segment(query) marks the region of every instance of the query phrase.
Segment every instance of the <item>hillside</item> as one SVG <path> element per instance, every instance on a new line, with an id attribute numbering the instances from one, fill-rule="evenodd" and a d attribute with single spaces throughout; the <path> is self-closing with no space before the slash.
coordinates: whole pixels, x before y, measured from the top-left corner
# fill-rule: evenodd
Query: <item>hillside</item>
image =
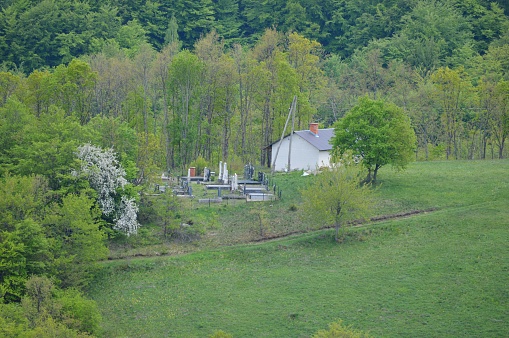
<path id="1" fill-rule="evenodd" d="M 207 336 L 220 329 L 239 337 L 308 336 L 340 318 L 350 325 L 379 337 L 427 337 L 432 336 L 455 337 L 504 336 L 509 333 L 507 324 L 509 299 L 505 290 L 507 271 L 508 210 L 505 206 L 508 196 L 507 161 L 415 163 L 404 173 L 385 172 L 379 199 L 381 211 L 409 210 L 434 207 L 435 211 L 397 220 L 382 221 L 351 228 L 341 244 L 334 243 L 332 231 L 322 230 L 267 243 L 206 250 L 178 257 L 164 257 L 133 259 L 104 263 L 104 269 L 89 293 L 98 303 L 104 318 L 104 335 L 133 337 L 170 335 L 174 337 Z M 276 218 L 282 209 L 274 209 L 269 218 Z"/>
<path id="2" fill-rule="evenodd" d="M 478 0 L 467 2 L 452 0 L 431 3 L 432 6 L 443 7 L 440 12 L 426 16 L 429 10 L 422 8 L 426 1 L 383 0 L 368 2 L 360 2 L 351 0 L 331 1 L 291 1 L 273 0 L 260 2 L 252 0 L 190 1 L 186 0 L 172 1 L 118 1 L 114 0 L 102 1 L 91 0 L 81 1 L 66 0 L 38 1 L 10 0 L 0 4 L 0 54 L 2 63 L 10 68 L 22 69 L 27 72 L 46 67 L 55 67 L 62 63 L 67 63 L 73 58 L 97 53 L 105 43 L 116 41 L 122 47 L 130 47 L 138 40 L 147 40 L 157 51 L 177 36 L 185 48 L 192 48 L 199 39 L 215 29 L 230 47 L 237 43 L 252 45 L 261 37 L 266 29 L 275 28 L 283 32 L 297 32 L 309 39 L 318 41 L 327 52 L 349 58 L 356 49 L 365 47 L 374 41 L 404 38 L 396 44 L 406 44 L 404 40 L 410 38 L 433 44 L 442 44 L 451 38 L 454 44 L 472 43 L 476 52 L 484 53 L 492 40 L 497 39 L 507 28 L 507 16 L 509 9 L 506 1 L 492 1 Z M 425 27 L 418 27 L 435 16 L 445 24 L 438 24 L 438 34 L 430 39 Z M 452 32 L 457 24 L 463 28 L 463 37 Z M 439 36 L 447 30 L 450 36 Z"/>
<path id="3" fill-rule="evenodd" d="M 181 179 L 192 166 L 200 177 L 206 168 L 217 172 L 219 163 L 240 177 L 246 165 L 253 165 L 257 172 L 270 172 L 272 145 L 284 135 L 290 104 L 293 112 L 292 129 L 305 132 L 313 125 L 341 132 L 352 113 L 372 131 L 364 140 L 379 149 L 398 150 L 390 156 L 392 164 L 402 166 L 414 159 L 418 162 L 402 175 L 387 174 L 384 162 L 380 200 L 370 216 L 394 226 L 403 215 L 426 218 L 441 214 L 455 224 L 458 210 L 495 205 L 505 183 L 509 132 L 509 21 L 506 1 L 350 0 L 264 0 L 148 1 L 46 0 L 9 0 L 0 2 L 0 292 L 0 337 L 41 336 L 44 331 L 67 337 L 99 334 L 101 320 L 97 304 L 84 295 L 108 258 L 123 264 L 125 258 L 163 256 L 213 250 L 241 250 L 237 246 L 308 234 L 331 225 L 303 222 L 300 189 L 313 179 L 298 172 L 271 175 L 269 186 L 277 185 L 282 199 L 269 205 L 233 200 L 207 206 L 192 198 L 180 198 L 174 193 L 189 191 Z M 395 132 L 372 138 L 380 130 L 404 130 L 372 122 L 365 101 L 396 112 L 407 136 L 401 147 L 393 147 L 402 134 Z M 193 186 L 195 197 L 214 198 L 218 193 Z M 359 230 L 359 239 L 369 239 L 370 230 Z M 365 150 L 350 149 L 368 160 Z M 335 149 L 353 147 L 335 142 Z M 498 216 L 480 212 L 481 219 Z M 169 181 L 168 193 L 160 194 Z"/>

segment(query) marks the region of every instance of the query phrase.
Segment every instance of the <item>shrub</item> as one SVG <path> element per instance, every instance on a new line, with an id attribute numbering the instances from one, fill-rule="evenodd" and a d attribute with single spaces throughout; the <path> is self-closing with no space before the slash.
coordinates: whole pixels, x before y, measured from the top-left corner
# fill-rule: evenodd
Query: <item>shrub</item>
<path id="1" fill-rule="evenodd" d="M 342 320 L 337 320 L 339 321 L 329 324 L 329 330 L 321 330 L 316 333 L 312 338 L 373 338 L 368 334 L 354 329 L 350 326 L 345 326 Z"/>

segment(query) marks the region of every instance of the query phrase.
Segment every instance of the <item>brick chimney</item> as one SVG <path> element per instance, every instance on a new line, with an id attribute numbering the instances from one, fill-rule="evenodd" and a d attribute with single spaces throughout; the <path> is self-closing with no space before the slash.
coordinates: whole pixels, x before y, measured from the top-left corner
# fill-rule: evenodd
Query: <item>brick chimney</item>
<path id="1" fill-rule="evenodd" d="M 313 133 L 316 137 L 318 134 L 318 123 L 310 123 L 309 125 L 309 129 L 311 133 Z"/>

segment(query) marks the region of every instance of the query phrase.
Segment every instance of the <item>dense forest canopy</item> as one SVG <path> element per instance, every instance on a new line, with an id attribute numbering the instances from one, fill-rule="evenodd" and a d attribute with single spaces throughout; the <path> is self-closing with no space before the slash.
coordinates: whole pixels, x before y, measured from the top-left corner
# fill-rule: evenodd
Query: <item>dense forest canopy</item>
<path id="1" fill-rule="evenodd" d="M 239 169 L 245 164 L 271 165 L 267 146 L 281 137 L 292 98 L 298 96 L 294 128 L 307 130 L 309 122 L 319 122 L 322 127 L 331 127 L 364 98 L 391 102 L 408 117 L 417 137 L 416 160 L 507 158 L 506 142 L 509 135 L 509 18 L 507 1 L 461 0 L 392 0 L 374 1 L 346 0 L 275 0 L 133 1 L 10 0 L 2 2 L 0 16 L 0 216 L 0 302 L 18 302 L 24 297 L 29 276 L 50 275 L 54 281 L 36 280 L 30 284 L 64 287 L 82 287 L 92 279 L 96 261 L 107 256 L 106 239 L 135 233 L 139 222 L 148 219 L 142 193 L 165 171 L 175 175 L 186 174 L 189 165 L 214 167 L 222 160 Z M 96 173 L 115 173 L 105 179 Z"/>
<path id="2" fill-rule="evenodd" d="M 9 66 L 22 67 L 27 73 L 42 67 L 54 67 L 62 63 L 67 63 L 74 57 L 99 52 L 108 41 L 114 40 L 123 47 L 129 47 L 139 39 L 146 40 L 155 50 L 160 51 L 167 42 L 176 26 L 178 37 L 184 48 L 193 48 L 196 41 L 214 29 L 229 47 L 236 43 L 252 46 L 270 27 L 282 32 L 296 32 L 311 40 L 318 41 L 327 53 L 333 53 L 345 58 L 349 57 L 359 48 L 364 47 L 374 40 L 390 39 L 401 48 L 413 48 L 412 43 L 424 48 L 438 48 L 436 44 L 448 43 L 450 49 L 467 44 L 477 53 L 483 53 L 490 42 L 497 38 L 504 32 L 509 6 L 506 1 L 470 0 L 425 1 L 389 0 L 368 1 L 348 0 L 327 0 L 323 1 L 293 0 L 289 1 L 277 0 L 259 1 L 255 0 L 157 1 L 142 0 L 132 1 L 109 0 L 105 1 L 87 0 L 82 1 L 62 0 L 12 0 L 3 2 L 0 18 L 0 59 Z"/>

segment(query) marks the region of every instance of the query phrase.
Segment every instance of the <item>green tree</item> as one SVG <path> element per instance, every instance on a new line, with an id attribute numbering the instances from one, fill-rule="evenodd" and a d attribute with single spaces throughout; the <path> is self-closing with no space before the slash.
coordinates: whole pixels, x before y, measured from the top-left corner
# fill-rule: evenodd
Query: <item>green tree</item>
<path id="1" fill-rule="evenodd" d="M 203 65 L 195 54 L 186 49 L 176 55 L 169 69 L 170 79 L 169 88 L 173 113 L 170 123 L 170 130 L 173 135 L 174 159 L 174 166 L 179 166 L 183 169 L 191 161 L 194 154 L 198 131 L 197 127 L 199 123 L 200 115 L 197 107 L 198 95 L 203 72 Z"/>
<path id="2" fill-rule="evenodd" d="M 316 111 L 312 103 L 317 102 L 318 93 L 324 86 L 324 79 L 322 71 L 320 68 L 320 62 L 319 51 L 321 46 L 318 42 L 310 40 L 296 33 L 291 33 L 288 37 L 289 44 L 287 53 L 289 62 L 294 69 L 297 75 L 299 91 L 299 103 L 297 107 L 296 122 L 296 128 L 301 129 L 309 123 Z"/>
<path id="3" fill-rule="evenodd" d="M 165 239 L 171 237 L 175 231 L 179 229 L 181 225 L 184 211 L 181 201 L 167 188 L 166 191 L 155 199 L 152 200 L 152 206 L 153 208 L 151 212 L 154 222 L 162 228 L 162 232 Z"/>
<path id="4" fill-rule="evenodd" d="M 24 130 L 25 129 L 37 122 L 33 115 L 31 114 L 29 109 L 22 103 L 17 100 L 10 98 L 4 106 L 0 108 L 0 168 L 11 170 L 13 165 L 20 159 L 13 155 L 12 152 L 14 148 L 23 142 L 26 137 Z"/>
<path id="5" fill-rule="evenodd" d="M 91 118 L 91 97 L 94 85 L 98 75 L 93 71 L 88 63 L 74 58 L 67 66 L 63 65 L 59 65 L 54 71 L 53 78 L 56 83 L 56 88 L 58 92 L 52 95 L 58 99 L 57 103 L 59 107 L 63 108 L 67 114 L 74 114 L 79 120 L 82 125 L 86 124 Z"/>
<path id="6" fill-rule="evenodd" d="M 239 0 L 216 0 L 214 4 L 215 15 L 215 19 L 218 21 L 214 23 L 214 26 L 217 31 L 219 35 L 225 39 L 235 40 L 239 38 L 240 27 L 242 23 L 239 18 Z"/>
<path id="7" fill-rule="evenodd" d="M 17 90 L 21 83 L 21 78 L 15 75 L 10 72 L 0 71 L 0 107 L 6 104 L 8 98 L 12 96 Z"/>
<path id="8" fill-rule="evenodd" d="M 54 252 L 56 261 L 54 274 L 58 277 L 63 287 L 75 286 L 82 287 L 88 284 L 97 267 L 95 263 L 107 257 L 108 251 L 106 244 L 106 234 L 101 228 L 102 224 L 100 220 L 101 212 L 90 198 L 71 194 L 63 198 L 62 205 L 55 205 L 45 218 L 43 222 L 48 232 L 48 236 L 52 238 L 54 243 Z"/>
<path id="9" fill-rule="evenodd" d="M 42 113 L 48 113 L 50 104 L 56 99 L 54 91 L 55 91 L 55 84 L 53 78 L 53 74 L 48 71 L 40 71 L 36 70 L 28 76 L 26 83 L 27 87 L 27 96 L 25 100 L 26 105 L 32 109 L 37 117 L 40 117 Z"/>
<path id="10" fill-rule="evenodd" d="M 453 155 L 458 160 L 460 152 L 459 145 L 461 134 L 463 113 L 462 109 L 467 105 L 467 101 L 471 95 L 471 84 L 463 68 L 456 70 L 446 68 L 440 68 L 431 75 L 431 79 L 434 86 L 434 96 L 442 111 L 441 117 L 443 128 L 445 132 L 446 152 L 447 159 Z"/>
<path id="11" fill-rule="evenodd" d="M 121 47 L 130 58 L 136 55 L 143 44 L 147 42 L 146 31 L 138 21 L 139 20 L 132 20 L 125 25 L 121 26 L 118 32 L 116 39 Z"/>
<path id="12" fill-rule="evenodd" d="M 180 0 L 175 2 L 173 8 L 175 16 L 179 25 L 179 31 L 181 35 L 184 47 L 188 48 L 203 35 L 204 35 L 213 27 L 214 17 L 213 3 L 212 0 L 204 0 L 200 1 L 188 0 Z"/>
<path id="13" fill-rule="evenodd" d="M 6 304 L 0 303 L 0 336 L 7 338 L 16 338 L 21 337 L 27 332 L 28 326 L 28 321 L 24 315 L 23 309 L 20 305 L 16 303 L 12 303 Z"/>
<path id="14" fill-rule="evenodd" d="M 433 85 L 428 77 L 419 79 L 416 90 L 410 92 L 408 111 L 410 117 L 416 134 L 418 144 L 417 151 L 421 149 L 425 151 L 424 158 L 426 160 L 430 159 L 430 148 L 439 146 L 441 141 L 443 138 L 443 129 L 441 125 L 440 115 L 438 107 L 436 107 L 437 104 L 433 97 Z M 418 157 L 418 153 L 416 153 L 416 157 Z"/>
<path id="15" fill-rule="evenodd" d="M 487 121 L 490 128 L 491 135 L 493 142 L 498 146 L 498 157 L 502 160 L 506 141 L 509 137 L 509 82 L 505 81 L 500 81 L 495 86 L 493 93 L 493 108 L 489 104 L 485 104 L 487 116 Z"/>
<path id="16" fill-rule="evenodd" d="M 224 43 L 215 30 L 198 41 L 195 45 L 195 53 L 203 64 L 204 68 L 201 84 L 202 84 L 200 103 L 200 110 L 203 111 L 203 122 L 199 126 L 203 125 L 204 143 L 200 146 L 201 151 L 200 155 L 204 156 L 207 159 L 211 159 L 212 145 L 221 141 L 213 125 L 224 121 L 218 121 L 218 115 L 222 113 L 227 104 L 224 100 L 228 97 L 223 97 L 220 92 L 226 87 L 221 78 L 221 72 L 223 63 L 220 61 L 224 54 Z M 231 73 L 228 79 L 235 81 Z M 228 131 L 230 126 L 226 125 L 224 128 Z M 226 161 L 227 157 L 222 159 Z"/>
<path id="17" fill-rule="evenodd" d="M 448 1 L 436 1 L 420 0 L 411 10 L 401 16 L 401 30 L 391 38 L 387 49 L 390 57 L 402 60 L 412 65 L 423 77 L 438 67 L 449 65 L 450 58 L 454 56 L 458 57 L 461 50 L 474 44 L 471 27 L 467 19 L 462 16 L 461 12 Z"/>
<path id="18" fill-rule="evenodd" d="M 385 165 L 390 164 L 397 169 L 403 169 L 413 159 L 416 142 L 416 137 L 409 118 L 402 109 L 391 103 L 380 100 L 372 100 L 365 96 L 360 98 L 357 105 L 335 124 L 335 136 L 332 141 L 334 154 L 340 156 L 347 151 L 352 151 L 354 155 L 361 156 L 363 165 L 369 170 L 365 182 L 376 182 L 378 170 Z"/>
<path id="19" fill-rule="evenodd" d="M 372 207 L 373 202 L 372 198 L 373 192 L 370 185 L 362 183 L 365 173 L 361 164 L 356 164 L 350 152 L 347 152 L 338 163 L 318 174 L 305 190 L 302 191 L 302 197 L 304 201 L 303 210 L 310 221 L 318 223 L 313 225 L 318 227 L 333 224 L 335 228 L 335 240 L 339 242 L 339 230 L 345 225 L 348 220 L 352 221 L 355 220 L 365 218 Z"/>
<path id="20" fill-rule="evenodd" d="M 47 114 L 43 114 L 40 118 L 35 120 L 32 124 L 28 124 L 23 127 L 21 134 L 16 136 L 17 141 L 9 151 L 8 153 L 10 157 L 6 161 L 9 165 L 10 169 L 14 174 L 25 175 L 35 174 L 40 175 L 44 175 L 49 181 L 50 189 L 57 190 L 62 188 L 62 175 L 68 174 L 73 163 L 74 159 L 74 152 L 78 145 L 88 138 L 85 130 L 74 116 L 67 116 L 62 109 L 52 105 Z"/>
<path id="21" fill-rule="evenodd" d="M 52 264 L 52 257 L 50 253 L 50 244 L 41 225 L 36 220 L 40 218 L 45 206 L 45 196 L 47 189 L 45 182 L 41 177 L 19 177 L 6 174 L 0 181 L 0 299 L 8 302 L 19 301 L 24 291 L 24 285 L 29 275 L 34 274 L 39 274 L 47 272 Z"/>
<path id="22" fill-rule="evenodd" d="M 49 278 L 42 276 L 32 276 L 26 283 L 27 294 L 22 301 L 23 316 L 29 321 L 25 327 L 26 337 L 89 337 L 99 332 L 99 326 L 101 318 L 95 301 L 86 299 L 81 292 L 75 289 L 70 289 L 62 290 L 55 286 L 53 282 Z"/>

